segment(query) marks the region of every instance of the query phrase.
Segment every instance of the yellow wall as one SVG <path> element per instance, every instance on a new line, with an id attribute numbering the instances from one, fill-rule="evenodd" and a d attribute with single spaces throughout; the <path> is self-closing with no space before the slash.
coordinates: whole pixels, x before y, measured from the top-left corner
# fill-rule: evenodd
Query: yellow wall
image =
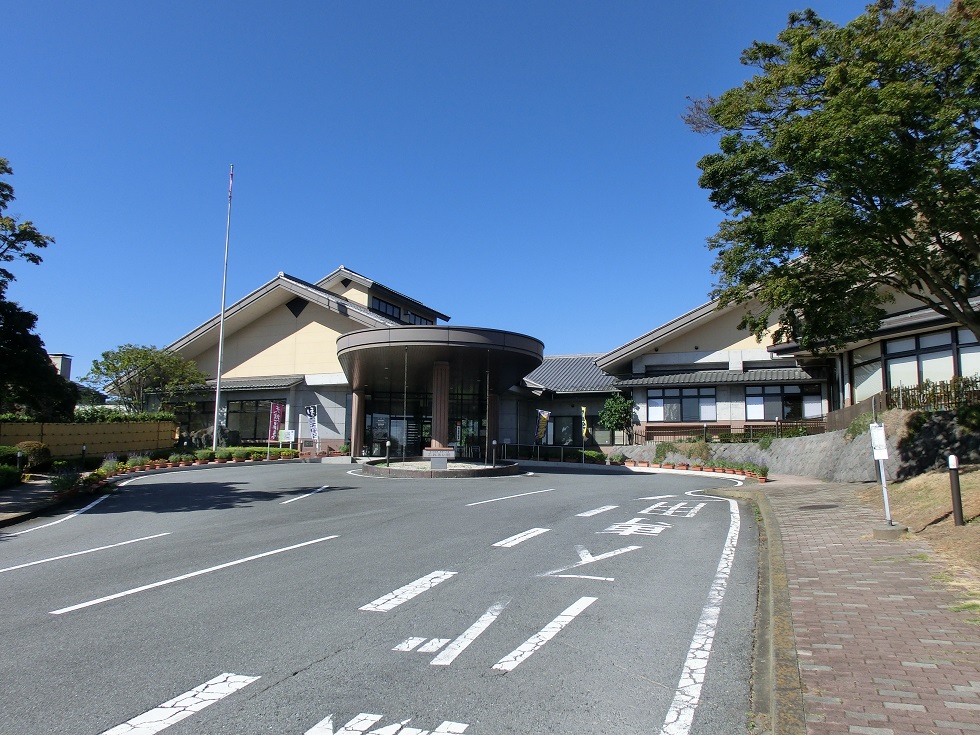
<path id="1" fill-rule="evenodd" d="M 39 441 L 49 446 L 53 457 L 80 457 L 82 452 L 82 445 L 86 445 L 87 456 L 103 455 L 109 453 L 128 453 L 173 448 L 175 439 L 176 424 L 169 422 L 122 422 L 97 424 L 51 423 L 0 423 L 0 445 L 13 446 L 22 441 Z"/>
<path id="2" fill-rule="evenodd" d="M 224 378 L 278 375 L 293 375 L 342 372 L 337 356 L 336 341 L 339 336 L 361 327 L 348 318 L 309 303 L 297 319 L 286 306 L 280 306 L 225 338 L 224 353 Z M 205 370 L 217 364 L 217 345 L 197 355 L 186 354 L 187 358 L 195 360 L 201 370 Z"/>
<path id="3" fill-rule="evenodd" d="M 737 329 L 742 313 L 739 309 L 726 312 L 713 314 L 709 321 L 692 329 L 670 340 L 658 345 L 660 353 L 669 352 L 694 352 L 696 347 L 698 352 L 711 352 L 727 350 L 743 350 L 764 349 L 773 343 L 768 336 L 760 343 L 748 331 Z"/>

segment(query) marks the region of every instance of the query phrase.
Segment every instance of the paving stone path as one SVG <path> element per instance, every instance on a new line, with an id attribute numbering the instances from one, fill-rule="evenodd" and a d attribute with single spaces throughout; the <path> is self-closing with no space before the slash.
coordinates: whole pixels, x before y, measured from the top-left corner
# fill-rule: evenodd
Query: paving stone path
<path id="1" fill-rule="evenodd" d="M 928 545 L 910 536 L 896 541 L 872 539 L 872 531 L 884 521 L 857 499 L 855 485 L 827 484 L 803 478 L 779 477 L 764 488 L 779 521 L 791 602 L 793 623 L 804 694 L 805 723 L 808 735 L 851 733 L 867 735 L 899 735 L 910 734 L 965 735 L 980 733 L 980 625 L 968 622 L 971 613 L 950 610 L 964 597 L 940 581 L 946 568 L 932 553 Z"/>

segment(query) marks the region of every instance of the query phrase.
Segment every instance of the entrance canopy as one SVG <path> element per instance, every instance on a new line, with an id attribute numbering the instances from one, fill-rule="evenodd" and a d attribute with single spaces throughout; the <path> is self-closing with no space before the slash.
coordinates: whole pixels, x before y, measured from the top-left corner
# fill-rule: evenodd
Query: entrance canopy
<path id="1" fill-rule="evenodd" d="M 526 335 L 498 330 L 435 325 L 382 328 L 354 331 L 337 339 L 338 358 L 352 390 L 401 392 L 407 385 L 407 390 L 431 393 L 433 389 L 433 366 L 437 363 L 448 363 L 450 391 L 475 392 L 478 386 L 485 386 L 488 373 L 490 390 L 499 394 L 505 392 L 542 363 L 544 346 L 542 342 Z"/>

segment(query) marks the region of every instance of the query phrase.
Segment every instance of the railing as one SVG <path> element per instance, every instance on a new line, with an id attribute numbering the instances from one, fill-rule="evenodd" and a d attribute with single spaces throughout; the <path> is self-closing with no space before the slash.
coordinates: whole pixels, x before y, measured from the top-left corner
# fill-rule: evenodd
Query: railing
<path id="1" fill-rule="evenodd" d="M 738 427 L 733 427 L 728 424 L 712 424 L 669 426 L 646 424 L 643 431 L 636 434 L 636 443 L 664 441 L 751 441 L 768 436 L 776 438 L 793 437 L 824 433 L 827 428 L 823 419 L 796 420 L 753 423 Z"/>
<path id="2" fill-rule="evenodd" d="M 928 382 L 917 386 L 893 388 L 887 393 L 887 403 L 889 408 L 934 411 L 938 410 L 953 411 L 963 406 L 980 404 L 980 376 L 966 378 L 955 378 L 950 381 L 934 383 Z"/>

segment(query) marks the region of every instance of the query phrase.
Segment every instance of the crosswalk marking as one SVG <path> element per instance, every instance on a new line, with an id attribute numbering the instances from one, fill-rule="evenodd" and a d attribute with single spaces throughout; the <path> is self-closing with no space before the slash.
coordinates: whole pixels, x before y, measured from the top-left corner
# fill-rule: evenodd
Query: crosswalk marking
<path id="1" fill-rule="evenodd" d="M 387 612 L 454 576 L 457 572 L 436 571 L 371 602 L 358 609 L 363 611 Z"/>
<path id="2" fill-rule="evenodd" d="M 532 636 L 519 647 L 496 663 L 492 668 L 499 671 L 510 672 L 543 646 L 587 608 L 599 598 L 593 597 L 582 597 L 554 619 L 540 631 Z"/>
<path id="3" fill-rule="evenodd" d="M 473 624 L 431 661 L 431 665 L 448 665 L 496 620 L 511 600 L 507 598 L 494 604 Z"/>
<path id="4" fill-rule="evenodd" d="M 201 685 L 101 734 L 104 735 L 153 735 L 222 699 L 257 680 L 260 677 L 255 677 L 224 673 Z"/>
<path id="5" fill-rule="evenodd" d="M 450 721 L 444 721 L 432 731 L 407 726 L 411 718 L 369 731 L 369 729 L 381 721 L 382 715 L 362 713 L 354 717 L 339 730 L 334 731 L 332 714 L 327 717 L 305 732 L 304 735 L 458 735 L 466 732 L 469 724 Z"/>

